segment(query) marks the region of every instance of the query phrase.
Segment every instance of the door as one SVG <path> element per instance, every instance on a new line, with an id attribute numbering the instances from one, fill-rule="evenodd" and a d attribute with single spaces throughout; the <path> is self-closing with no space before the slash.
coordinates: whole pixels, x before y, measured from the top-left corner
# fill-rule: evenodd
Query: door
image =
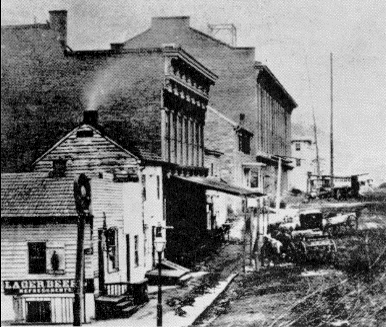
<path id="1" fill-rule="evenodd" d="M 103 249 L 104 245 L 104 230 L 98 230 L 98 262 L 99 282 L 99 291 L 101 295 L 105 295 L 105 277 L 104 258 L 104 253 Z"/>
<path id="2" fill-rule="evenodd" d="M 128 234 L 126 234 L 126 256 L 127 274 L 127 282 L 130 282 L 131 275 L 130 274 L 130 241 L 130 235 Z"/>
<path id="3" fill-rule="evenodd" d="M 49 301 L 27 301 L 27 313 L 26 322 L 37 323 L 50 323 L 51 321 L 51 302 Z"/>

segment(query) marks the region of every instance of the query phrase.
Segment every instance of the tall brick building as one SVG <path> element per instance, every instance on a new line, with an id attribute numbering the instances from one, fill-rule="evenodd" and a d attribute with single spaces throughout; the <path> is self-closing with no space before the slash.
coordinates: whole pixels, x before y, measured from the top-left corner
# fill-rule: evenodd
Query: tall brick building
<path id="1" fill-rule="evenodd" d="M 220 77 L 211 91 L 210 105 L 234 121 L 238 121 L 240 113 L 245 114 L 245 127 L 253 132 L 254 136 L 252 140 L 250 152 L 255 161 L 266 164 L 261 176 L 264 192 L 274 194 L 276 183 L 278 156 L 286 157 L 291 155 L 291 112 L 298 105 L 269 69 L 264 65 L 255 61 L 255 47 L 233 47 L 191 27 L 189 17 L 154 17 L 149 29 L 125 42 L 123 46 L 128 49 L 139 48 L 151 48 L 166 44 L 174 43 L 180 45 L 201 62 Z M 283 190 L 288 188 L 288 170 L 291 169 L 290 161 L 283 160 Z M 219 133 L 212 129 L 206 128 L 205 133 Z"/>
<path id="2" fill-rule="evenodd" d="M 171 236 L 168 249 L 183 250 L 183 244 L 190 250 L 194 245 L 186 243 L 186 236 L 196 231 L 199 236 L 195 238 L 198 243 L 204 236 L 207 227 L 205 188 L 172 177 L 176 175 L 205 177 L 208 171 L 204 166 L 204 128 L 206 108 L 209 98 L 209 90 L 216 80 L 216 75 L 179 47 L 169 46 L 154 47 L 150 49 L 125 49 L 119 44 L 112 44 L 111 50 L 74 51 L 67 46 L 67 11 L 51 11 L 48 24 L 38 24 L 2 27 L 2 77 L 1 81 L 2 101 L 2 170 L 13 172 L 33 169 L 32 163 L 82 121 L 83 112 L 87 112 L 87 123 L 95 126 L 111 139 L 145 163 L 160 167 L 163 189 L 163 216 L 166 220 L 166 224 L 175 226 L 175 231 L 187 230 L 181 244 L 172 244 L 182 240 Z M 102 162 L 92 159 L 85 169 L 95 169 L 94 165 L 110 166 L 116 158 L 106 159 Z M 141 176 L 143 185 L 158 176 L 158 172 Z M 74 160 L 69 157 L 65 158 L 70 166 Z M 174 259 L 178 254 L 168 253 L 169 258 Z"/>

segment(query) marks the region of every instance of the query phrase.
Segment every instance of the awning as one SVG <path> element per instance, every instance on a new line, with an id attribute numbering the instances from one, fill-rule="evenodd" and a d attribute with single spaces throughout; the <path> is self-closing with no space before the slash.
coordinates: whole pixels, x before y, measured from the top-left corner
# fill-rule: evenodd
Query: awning
<path id="1" fill-rule="evenodd" d="M 172 176 L 172 178 L 202 186 L 209 190 L 214 190 L 233 195 L 242 196 L 264 196 L 264 194 L 258 191 L 252 189 L 235 186 L 219 180 L 211 178 L 200 177 L 194 176 L 190 177 L 176 176 Z"/>

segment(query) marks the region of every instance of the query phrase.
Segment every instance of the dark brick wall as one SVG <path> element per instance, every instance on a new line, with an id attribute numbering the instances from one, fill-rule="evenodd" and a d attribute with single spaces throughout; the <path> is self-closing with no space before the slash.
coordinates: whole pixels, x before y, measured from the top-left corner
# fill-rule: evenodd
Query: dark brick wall
<path id="1" fill-rule="evenodd" d="M 219 169 L 221 178 L 230 183 L 242 186 L 243 184 L 243 172 L 242 163 L 251 162 L 255 162 L 255 156 L 245 154 L 238 150 L 238 137 L 233 125 L 208 109 L 206 114 L 205 137 L 205 146 L 209 149 L 213 149 L 223 153 L 218 160 Z M 210 164 L 205 167 L 210 168 Z M 253 139 L 252 137 L 251 143 L 253 143 Z M 214 134 L 213 131 L 217 131 Z"/>
<path id="2" fill-rule="evenodd" d="M 181 45 L 186 51 L 219 76 L 215 86 L 211 87 L 210 98 L 210 104 L 215 108 L 237 122 L 240 112 L 246 113 L 246 127 L 252 129 L 256 128 L 256 112 L 257 108 L 256 89 L 256 73 L 254 68 L 255 54 L 254 48 L 234 48 L 213 39 L 196 30 L 189 27 L 189 22 L 188 18 L 181 18 L 179 19 L 153 19 L 154 27 L 126 42 L 125 48 L 152 47 L 156 47 L 166 43 L 175 43 Z"/>
<path id="3" fill-rule="evenodd" d="M 57 40 L 57 34 L 45 25 L 34 25 L 24 28 L 2 28 L 1 89 L 2 94 L 1 107 L 1 165 L 4 172 L 28 170 L 32 162 L 82 121 L 82 111 L 89 106 L 90 96 L 94 90 L 104 101 L 98 102 L 100 122 L 107 134 L 124 146 L 139 144 L 160 155 L 160 115 L 159 111 L 164 67 L 161 53 L 126 54 L 122 55 L 65 56 L 62 48 Z"/>

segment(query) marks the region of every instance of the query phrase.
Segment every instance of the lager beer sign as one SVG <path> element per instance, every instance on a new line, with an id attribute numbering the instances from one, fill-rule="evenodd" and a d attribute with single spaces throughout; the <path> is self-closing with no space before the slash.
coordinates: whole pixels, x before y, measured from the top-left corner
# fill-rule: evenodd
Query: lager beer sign
<path id="1" fill-rule="evenodd" d="M 5 280 L 3 283 L 5 295 L 36 294 L 41 294 L 64 293 L 74 293 L 75 281 L 74 279 L 53 279 L 51 280 Z M 85 279 L 84 292 L 86 293 L 92 293 L 94 290 L 93 279 Z"/>

